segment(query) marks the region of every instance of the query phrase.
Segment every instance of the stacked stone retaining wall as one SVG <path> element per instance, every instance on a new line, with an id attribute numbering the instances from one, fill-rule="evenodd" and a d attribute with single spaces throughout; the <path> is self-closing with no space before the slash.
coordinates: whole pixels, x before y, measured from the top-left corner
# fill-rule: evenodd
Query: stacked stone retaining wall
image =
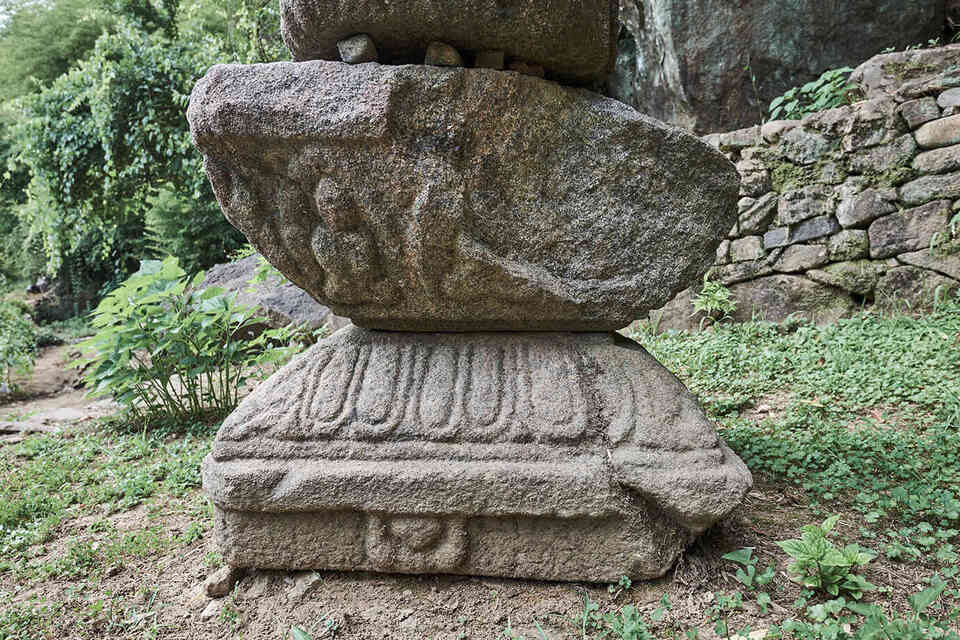
<path id="1" fill-rule="evenodd" d="M 805 116 L 802 120 L 775 121 L 736 131 L 706 136 L 705 140 L 725 153 L 736 165 L 742 178 L 739 220 L 720 246 L 710 278 L 729 286 L 738 305 L 734 320 L 760 318 L 780 322 L 793 313 L 817 322 L 829 322 L 867 305 L 923 308 L 960 289 L 960 144 L 960 46 L 878 56 L 858 68 L 851 77 L 865 98 L 854 104 Z M 691 316 L 692 300 L 700 288 L 693 286 L 653 315 L 663 327 L 694 328 L 701 325 L 700 316 Z"/>

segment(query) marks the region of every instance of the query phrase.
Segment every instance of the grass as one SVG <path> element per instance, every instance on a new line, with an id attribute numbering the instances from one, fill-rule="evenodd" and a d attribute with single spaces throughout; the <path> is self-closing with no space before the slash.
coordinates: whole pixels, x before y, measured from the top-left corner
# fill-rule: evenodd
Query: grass
<path id="1" fill-rule="evenodd" d="M 558 614 L 557 606 L 524 617 L 506 608 L 512 600 L 496 599 L 501 618 L 470 620 L 460 610 L 444 622 L 456 637 L 571 638 L 732 638 L 746 631 L 817 640 L 874 637 L 892 640 L 939 637 L 936 625 L 958 629 L 960 612 L 960 301 L 952 301 L 925 315 L 863 314 L 822 328 L 802 322 L 723 324 L 700 334 L 655 334 L 642 326 L 635 338 L 697 393 L 728 442 L 754 472 L 758 487 L 734 522 L 711 533 L 651 600 L 639 594 L 650 587 L 622 581 L 610 590 L 569 586 L 572 610 Z M 198 425 L 172 425 L 145 432 L 113 419 L 69 437 L 34 436 L 0 448 L 0 604 L 0 633 L 0 640 L 57 637 L 180 637 L 150 584 L 175 557 L 202 574 L 223 562 L 208 544 L 213 515 L 200 493 L 199 463 L 211 444 L 212 429 Z M 835 595 L 793 583 L 788 576 L 791 559 L 775 543 L 802 535 L 800 525 L 815 525 L 834 513 L 842 514 L 841 524 L 829 536 L 838 549 L 854 542 L 875 558 L 856 570 L 878 588 L 863 594 L 863 605 L 847 592 Z M 230 598 L 203 637 L 242 637 L 252 604 Z M 313 619 L 298 618 L 315 637 L 372 637 L 362 621 L 344 615 L 329 629 L 316 612 Z M 510 582 L 497 589 L 527 592 L 538 603 L 543 585 Z M 118 574 L 135 581 L 144 572 L 136 594 L 115 592 Z M 698 562 L 706 566 L 703 580 L 684 580 Z M 449 588 L 457 597 L 473 583 L 451 581 Z M 753 551 L 724 559 L 720 555 L 749 545 Z M 455 637 L 431 629 L 416 637 Z M 299 613 L 290 608 L 286 636 Z M 35 590 L 47 597 L 26 597 Z"/>

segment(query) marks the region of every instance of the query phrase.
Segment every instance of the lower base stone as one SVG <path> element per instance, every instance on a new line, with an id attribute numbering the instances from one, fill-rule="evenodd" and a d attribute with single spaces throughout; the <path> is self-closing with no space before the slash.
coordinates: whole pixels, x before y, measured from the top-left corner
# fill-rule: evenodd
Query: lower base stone
<path id="1" fill-rule="evenodd" d="M 599 582 L 664 575 L 688 543 L 738 504 L 753 482 L 743 462 L 724 445 L 689 391 L 637 344 L 613 333 L 419 334 L 371 331 L 350 325 L 310 349 L 257 388 L 225 422 L 203 467 L 204 488 L 215 504 L 215 536 L 230 566 L 281 569 L 327 569 L 414 573 L 444 573 Z"/>
<path id="2" fill-rule="evenodd" d="M 636 578 L 657 578 L 667 572 L 689 541 L 688 536 L 668 527 L 660 527 L 642 522 L 627 523 L 616 517 L 585 519 L 486 517 L 466 518 L 355 512 L 295 513 L 272 513 L 233 511 L 216 508 L 217 540 L 224 552 L 224 561 L 233 566 L 296 570 L 306 568 L 425 574 L 434 573 L 478 575 L 568 581 L 615 582 L 624 574 Z"/>

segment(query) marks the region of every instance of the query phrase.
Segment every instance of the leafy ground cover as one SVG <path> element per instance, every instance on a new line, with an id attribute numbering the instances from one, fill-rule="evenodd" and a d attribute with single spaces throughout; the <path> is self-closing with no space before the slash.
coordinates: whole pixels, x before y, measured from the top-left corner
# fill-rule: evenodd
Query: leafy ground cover
<path id="1" fill-rule="evenodd" d="M 740 510 L 697 543 L 665 579 L 641 584 L 571 585 L 445 576 L 393 576 L 252 571 L 226 599 L 209 601 L 196 587 L 221 562 L 211 538 L 212 513 L 199 491 L 199 464 L 209 447 L 214 428 L 198 425 L 141 432 L 116 420 L 86 425 L 64 435 L 38 435 L 0 447 L 0 640 L 47 638 L 542 638 L 871 638 L 899 639 L 948 637 L 960 631 L 960 582 L 957 553 L 960 539 L 960 301 L 923 316 L 863 314 L 824 328 L 801 323 L 720 325 L 700 334 L 654 334 L 641 325 L 635 338 L 689 385 L 717 421 L 722 434 L 753 470 L 757 485 Z"/>

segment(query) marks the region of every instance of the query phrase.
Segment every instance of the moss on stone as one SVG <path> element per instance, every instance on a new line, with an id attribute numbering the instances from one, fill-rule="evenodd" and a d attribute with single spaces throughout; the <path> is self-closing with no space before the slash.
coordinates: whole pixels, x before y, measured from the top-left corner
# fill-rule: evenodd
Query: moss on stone
<path id="1" fill-rule="evenodd" d="M 771 177 L 771 183 L 773 191 L 780 193 L 800 188 L 817 182 L 820 172 L 816 166 L 799 166 L 789 162 L 781 162 L 772 168 L 770 173 Z"/>
<path id="2" fill-rule="evenodd" d="M 921 173 L 911 167 L 905 166 L 894 167 L 883 172 L 865 172 L 862 174 L 868 186 L 875 187 L 897 187 L 918 177 Z"/>

